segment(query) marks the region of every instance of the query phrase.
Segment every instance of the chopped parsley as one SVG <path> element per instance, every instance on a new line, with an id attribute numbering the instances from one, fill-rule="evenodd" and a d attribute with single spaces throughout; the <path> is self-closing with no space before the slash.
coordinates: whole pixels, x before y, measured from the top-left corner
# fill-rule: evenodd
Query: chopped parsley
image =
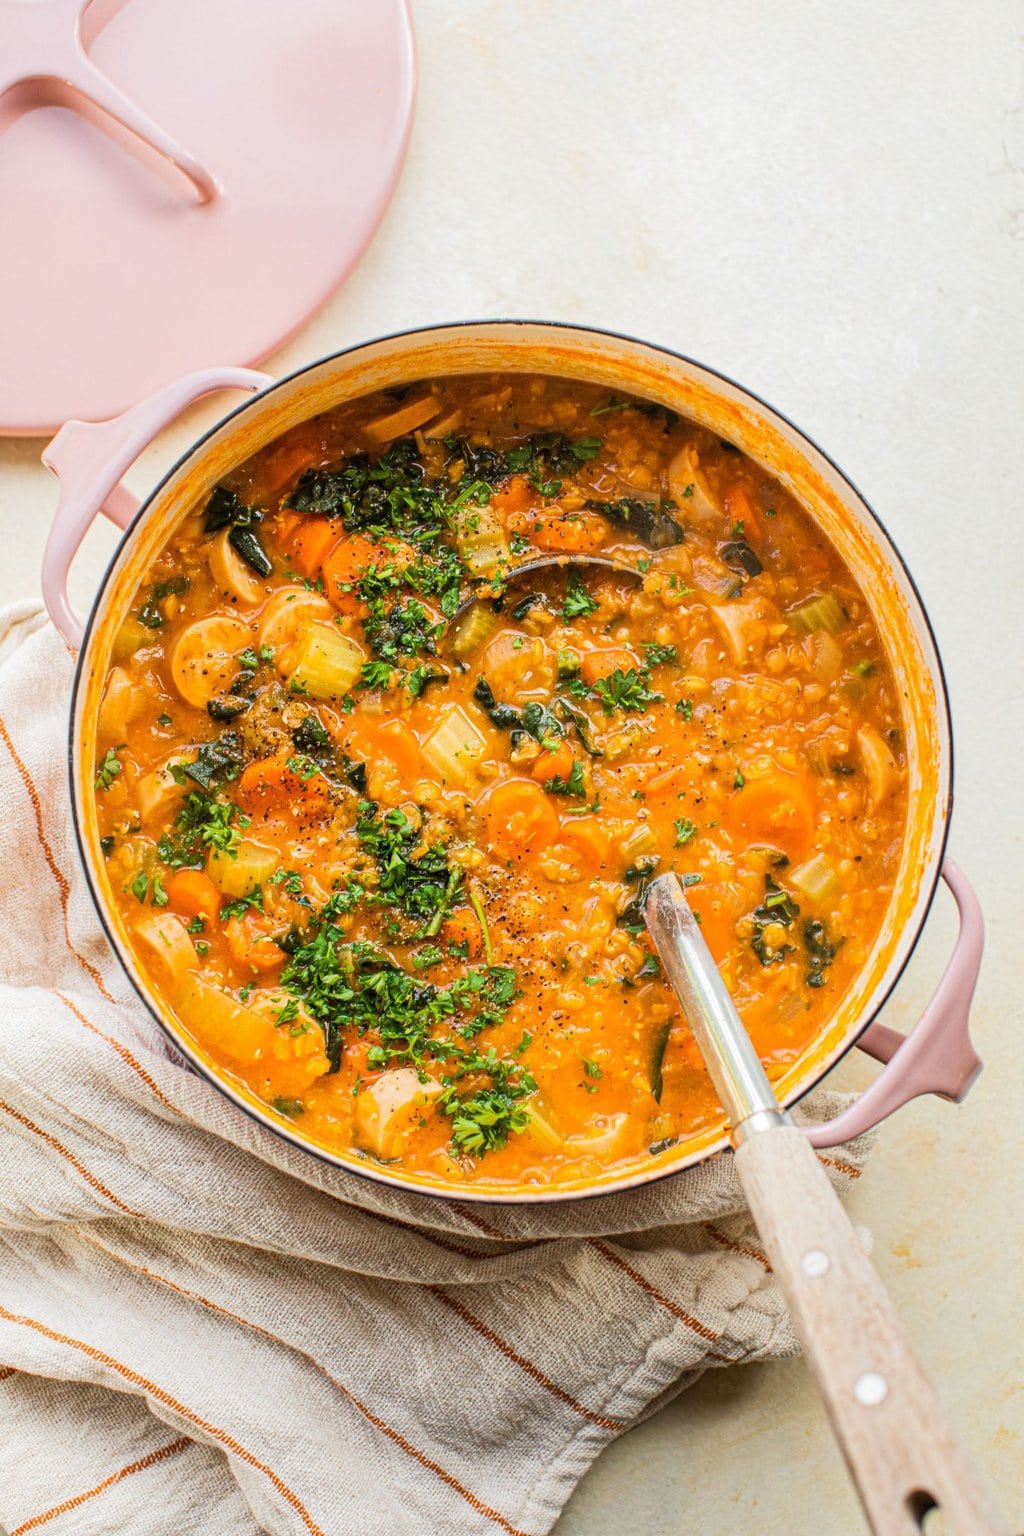
<path id="1" fill-rule="evenodd" d="M 697 834 L 698 828 L 694 822 L 685 817 L 674 821 L 675 835 L 675 847 L 682 847 L 689 843 Z"/>
<path id="2" fill-rule="evenodd" d="M 126 744 L 122 744 L 117 748 L 110 747 L 98 764 L 94 783 L 97 790 L 108 791 L 115 778 L 122 772 L 122 766 L 117 753 L 124 748 Z"/>
<path id="3" fill-rule="evenodd" d="M 599 679 L 594 685 L 593 694 L 600 699 L 605 713 L 610 714 L 617 710 L 642 711 L 652 704 L 661 702 L 663 696 L 650 689 L 650 673 L 645 667 L 640 669 L 631 668 L 625 672 L 617 668 L 606 677 Z"/>
<path id="4" fill-rule="evenodd" d="M 359 681 L 361 686 L 368 689 L 386 689 L 390 686 L 393 668 L 387 661 L 375 660 L 362 664 Z"/>
<path id="5" fill-rule="evenodd" d="M 562 617 L 567 623 L 576 618 L 588 616 L 599 609 L 600 603 L 588 593 L 578 573 L 570 568 L 567 579 L 566 592 L 562 607 Z"/>
<path id="6" fill-rule="evenodd" d="M 457 1073 L 448 1080 L 439 1101 L 440 1109 L 452 1119 L 451 1141 L 456 1151 L 472 1157 L 506 1145 L 510 1135 L 520 1132 L 529 1124 L 530 1113 L 523 1101 L 536 1091 L 536 1080 L 517 1063 L 501 1059 L 492 1048 L 488 1053 L 467 1058 Z M 485 1074 L 489 1081 L 469 1095 L 459 1094 L 457 1085 L 469 1074 Z"/>
<path id="7" fill-rule="evenodd" d="M 508 967 L 473 967 L 442 988 L 407 973 L 372 943 L 346 942 L 336 922 L 337 908 L 332 897 L 291 954 L 280 980 L 323 1030 L 330 1071 L 339 1071 L 345 1031 L 374 1038 L 367 1055 L 368 1064 L 374 1072 L 399 1063 L 422 1067 L 425 1061 L 465 1060 L 467 1053 L 462 1041 L 501 1021 L 515 994 L 515 976 Z M 449 1024 L 451 1034 L 437 1033 L 439 1024 Z"/>
<path id="8" fill-rule="evenodd" d="M 664 664 L 675 664 L 678 660 L 676 647 L 672 645 L 663 645 L 657 642 L 642 642 L 648 667 Z"/>
<path id="9" fill-rule="evenodd" d="M 162 861 L 172 868 L 202 867 L 208 852 L 215 850 L 235 857 L 242 830 L 249 826 L 250 820 L 234 802 L 199 791 L 192 791 L 185 798 L 175 820 L 173 833 L 164 833 L 158 841 L 158 853 Z"/>
<path id="10" fill-rule="evenodd" d="M 286 767 L 291 773 L 304 782 L 308 782 L 322 772 L 320 765 L 308 755 L 300 753 L 288 757 L 286 761 Z"/>
<path id="11" fill-rule="evenodd" d="M 416 926 L 421 937 L 434 937 L 461 890 L 463 878 L 461 869 L 450 865 L 445 847 L 438 843 L 428 845 L 423 841 L 421 832 L 400 808 L 382 813 L 375 803 L 363 800 L 358 804 L 356 829 L 361 847 L 374 861 L 377 874 L 376 887 L 366 896 L 370 902 L 395 907 Z"/>

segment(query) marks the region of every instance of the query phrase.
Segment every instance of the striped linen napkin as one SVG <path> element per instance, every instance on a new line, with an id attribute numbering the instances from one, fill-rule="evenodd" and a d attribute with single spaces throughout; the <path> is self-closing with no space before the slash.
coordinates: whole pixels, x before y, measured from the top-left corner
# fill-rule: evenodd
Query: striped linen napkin
<path id="1" fill-rule="evenodd" d="M 12 1536 L 38 1530 L 128 1536 L 331 1536 L 538 1535 L 550 1528 L 577 1481 L 604 1446 L 709 1368 L 795 1352 L 792 1331 L 743 1203 L 729 1156 L 638 1192 L 529 1211 L 404 1195 L 323 1166 L 254 1124 L 186 1065 L 140 1005 L 103 939 L 77 862 L 69 811 L 64 752 L 73 658 L 37 608 L 24 606 L 0 616 L 0 907 L 5 935 L 0 974 L 0 1520 Z M 839 1188 L 858 1176 L 869 1147 L 867 1137 L 825 1161 Z M 846 1101 L 819 1091 L 804 1112 L 826 1118 Z"/>

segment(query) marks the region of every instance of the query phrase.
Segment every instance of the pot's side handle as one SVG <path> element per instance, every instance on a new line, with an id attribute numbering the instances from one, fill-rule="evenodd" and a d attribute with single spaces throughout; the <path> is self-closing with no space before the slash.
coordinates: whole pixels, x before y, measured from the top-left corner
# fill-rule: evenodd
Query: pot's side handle
<path id="1" fill-rule="evenodd" d="M 959 1103 L 969 1091 L 984 1065 L 972 1045 L 969 1032 L 969 1012 L 981 964 L 984 939 L 984 923 L 976 892 L 954 861 L 945 859 L 941 873 L 957 904 L 960 928 L 953 953 L 938 985 L 914 1029 L 906 1037 L 884 1026 L 873 1026 L 863 1043 L 870 1054 L 887 1063 L 872 1085 L 846 1110 L 829 1122 L 805 1129 L 811 1144 L 819 1149 L 835 1146 L 867 1131 L 915 1096 L 932 1093 Z"/>
<path id="2" fill-rule="evenodd" d="M 223 367 L 200 370 L 180 378 L 115 418 L 94 424 L 75 420 L 66 423 L 45 448 L 41 459 L 58 477 L 61 492 L 42 563 L 42 588 L 45 605 L 55 625 L 72 649 L 79 649 L 84 628 L 70 606 L 67 590 L 68 572 L 88 528 L 102 509 L 121 529 L 127 527 L 139 505 L 134 496 L 119 484 L 123 475 L 156 434 L 194 400 L 217 389 L 231 388 L 255 392 L 274 382 L 269 375 L 243 368 Z"/>

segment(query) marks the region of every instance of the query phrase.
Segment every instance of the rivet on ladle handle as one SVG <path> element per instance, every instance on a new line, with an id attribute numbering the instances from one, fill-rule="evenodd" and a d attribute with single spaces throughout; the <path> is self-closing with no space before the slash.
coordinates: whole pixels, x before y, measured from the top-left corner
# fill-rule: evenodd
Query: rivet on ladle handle
<path id="1" fill-rule="evenodd" d="M 942 1510 L 947 1536 L 1010 1536 L 995 1512 L 980 1477 L 925 1376 L 894 1307 L 809 1142 L 779 1109 L 765 1074 L 754 1065 L 750 1042 L 675 876 L 662 876 L 651 885 L 645 914 L 647 926 L 730 1118 L 738 1176 L 875 1536 L 916 1536 L 933 1507 Z"/>

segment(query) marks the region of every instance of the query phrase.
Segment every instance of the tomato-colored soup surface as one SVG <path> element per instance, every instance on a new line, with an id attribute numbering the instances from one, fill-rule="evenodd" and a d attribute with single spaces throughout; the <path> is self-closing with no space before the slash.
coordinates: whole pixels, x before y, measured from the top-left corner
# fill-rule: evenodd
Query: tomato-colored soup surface
<path id="1" fill-rule="evenodd" d="M 135 957 L 149 984 L 209 1059 L 317 1145 L 449 1184 L 544 1185 L 584 1180 L 688 1139 L 720 1122 L 721 1110 L 643 929 L 642 897 L 654 873 L 676 871 L 770 1075 L 777 1077 L 823 1030 L 878 935 L 897 872 L 906 812 L 906 774 L 897 691 L 865 597 L 821 532 L 784 489 L 735 448 L 659 406 L 554 378 L 484 376 L 446 379 L 357 400 L 296 427 L 239 469 L 186 517 L 148 574 L 115 640 L 100 713 L 95 791 L 106 873 Z M 530 563 L 554 554 L 564 563 L 535 573 Z"/>

